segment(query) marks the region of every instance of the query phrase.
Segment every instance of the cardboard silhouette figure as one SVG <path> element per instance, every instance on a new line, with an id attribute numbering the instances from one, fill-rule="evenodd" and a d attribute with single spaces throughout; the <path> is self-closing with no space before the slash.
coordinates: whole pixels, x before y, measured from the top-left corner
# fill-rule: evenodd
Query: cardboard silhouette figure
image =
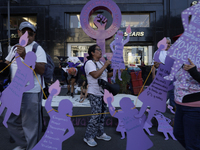
<path id="1" fill-rule="evenodd" d="M 168 140 L 169 139 L 168 134 L 172 137 L 173 140 L 177 140 L 176 139 L 173 134 L 173 129 L 171 125 L 169 124 L 171 121 L 169 118 L 165 117 L 162 113 L 158 112 L 156 112 L 156 114 L 154 116 L 158 122 L 158 132 L 163 132 L 164 136 L 165 136 L 165 140 Z"/>
<path id="2" fill-rule="evenodd" d="M 153 81 L 148 88 L 143 91 L 139 96 L 138 99 L 140 99 L 143 103 L 139 113 L 134 117 L 142 117 L 142 116 L 145 112 L 147 107 L 150 106 L 150 111 L 148 111 L 148 116 L 144 126 L 144 129 L 150 134 L 148 135 L 152 135 L 148 129 L 152 127 L 151 119 L 153 118 L 155 113 L 156 113 L 156 110 L 161 112 L 165 112 L 166 110 L 166 106 L 167 92 L 173 88 L 173 84 L 171 84 L 171 81 L 165 80 L 163 77 L 170 74 L 171 68 L 171 67 L 173 64 L 174 60 L 171 58 L 167 56 L 166 55 L 165 64 L 165 65 L 161 63 L 158 68 L 156 75 Z M 166 40 L 165 42 L 161 42 L 160 45 L 158 43 L 159 48 L 157 53 L 159 54 L 161 50 L 162 50 L 165 48 Z M 159 57 L 159 55 L 155 54 L 154 60 L 157 60 L 157 62 L 160 62 Z"/>
<path id="3" fill-rule="evenodd" d="M 197 4 L 193 6 L 188 8 L 182 12 L 182 21 L 184 29 L 184 32 L 179 38 L 170 48 L 168 51 L 168 55 L 175 60 L 170 75 L 166 76 L 165 79 L 173 81 L 175 75 L 180 68 L 181 68 L 183 64 L 191 64 L 188 62 L 188 58 L 198 67 L 196 68 L 200 68 L 200 50 L 199 52 L 200 46 L 200 21 L 199 17 L 200 13 L 200 2 L 199 0 Z M 183 80 L 180 82 L 184 85 L 186 84 L 185 82 L 185 78 L 189 75 L 187 71 L 184 71 L 183 76 Z M 188 19 L 191 18 L 191 20 Z"/>
<path id="4" fill-rule="evenodd" d="M 29 52 L 26 55 L 24 60 L 24 63 L 27 64 L 29 67 L 26 66 L 27 66 L 23 64 L 20 57 L 18 57 L 19 55 L 18 53 L 16 53 L 15 57 L 18 57 L 18 58 L 16 58 L 17 66 L 18 66 L 18 68 L 14 77 L 9 85 L 2 93 L 0 100 L 2 103 L 0 107 L 0 114 L 2 114 L 3 111 L 5 108 L 7 108 L 6 114 L 5 114 L 4 121 L 3 121 L 4 126 L 7 128 L 7 121 L 12 113 L 14 113 L 15 115 L 19 115 L 21 106 L 22 97 L 24 92 L 28 91 L 34 87 L 34 75 L 33 75 L 33 71 L 31 70 L 35 68 L 36 56 L 34 52 Z M 32 69 L 29 68 L 29 67 L 32 67 Z M 30 83 L 27 85 L 28 82 Z"/>
<path id="5" fill-rule="evenodd" d="M 120 112 L 115 113 L 115 112 L 111 103 L 112 99 L 113 99 L 113 95 L 106 90 L 104 90 L 104 98 L 105 100 L 106 98 L 109 109 L 111 115 L 123 121 L 124 126 L 126 130 L 127 136 L 127 141 L 126 150 L 133 150 L 131 149 L 140 150 L 146 150 L 152 147 L 153 145 L 152 141 L 151 141 L 145 133 L 143 129 L 143 121 L 140 119 L 142 118 L 137 118 L 133 117 L 138 113 L 138 110 L 133 108 L 136 108 L 130 98 L 126 97 L 122 98 L 120 101 L 120 105 L 122 109 L 122 111 Z"/>
<path id="6" fill-rule="evenodd" d="M 48 113 L 50 117 L 50 119 L 47 130 L 46 131 L 42 138 L 32 150 L 51 150 L 53 149 L 58 150 L 62 150 L 62 142 L 66 140 L 70 137 L 75 133 L 73 125 L 71 121 L 71 118 L 66 114 L 71 115 L 72 115 L 72 110 L 73 106 L 70 100 L 66 99 L 61 100 L 58 107 L 58 112 L 54 112 L 56 111 L 51 107 L 52 98 L 60 93 L 61 88 L 59 86 L 59 81 L 57 80 L 56 82 L 49 87 L 49 92 L 50 94 L 45 104 L 45 108 Z M 66 130 L 68 130 L 67 134 L 66 131 Z"/>
<path id="7" fill-rule="evenodd" d="M 123 35 L 123 31 L 118 31 L 113 42 L 111 42 L 110 47 L 113 53 L 113 56 L 111 60 L 112 63 L 111 66 L 113 69 L 113 75 L 112 80 L 115 80 L 115 77 L 118 69 L 118 79 L 121 80 L 122 80 L 121 77 L 121 73 L 120 69 L 125 69 L 125 66 L 123 56 L 123 49 L 125 44 L 128 43 L 129 39 L 129 35 L 131 32 L 130 24 L 125 31 L 129 34 L 128 35 L 125 41 L 123 38 L 124 37 Z M 115 48 L 113 47 L 114 45 L 115 47 Z"/>

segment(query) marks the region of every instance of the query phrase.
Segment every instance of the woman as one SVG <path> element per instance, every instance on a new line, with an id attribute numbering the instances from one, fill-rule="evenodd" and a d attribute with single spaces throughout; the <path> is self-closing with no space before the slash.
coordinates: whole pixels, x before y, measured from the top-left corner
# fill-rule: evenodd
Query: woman
<path id="1" fill-rule="evenodd" d="M 84 67 L 88 83 L 88 100 L 90 101 L 91 109 L 91 114 L 104 113 L 106 112 L 106 105 L 104 101 L 103 100 L 103 90 L 98 84 L 98 79 L 102 79 L 106 81 L 107 81 L 107 77 L 111 77 L 113 72 L 109 73 L 108 73 L 106 68 L 111 64 L 111 61 L 109 60 L 106 61 L 105 64 L 99 59 L 102 57 L 102 52 L 99 46 L 97 45 L 92 45 L 94 46 L 90 46 L 88 52 L 89 56 L 87 57 L 88 61 L 86 62 Z M 102 115 L 93 115 L 90 120 L 88 124 L 84 138 L 84 142 L 85 142 L 90 146 L 96 146 L 97 144 L 93 138 L 97 137 L 97 139 L 102 139 L 108 141 L 112 138 L 111 137 L 105 134 L 104 131 L 104 126 L 105 114 L 100 114 Z"/>
<path id="2" fill-rule="evenodd" d="M 83 81 L 81 88 L 80 101 L 78 102 L 82 103 L 85 99 L 86 97 L 87 99 L 88 92 L 87 94 L 88 85 L 87 80 L 85 81 Z"/>
<path id="3" fill-rule="evenodd" d="M 174 83 L 175 87 L 175 94 L 176 110 L 174 124 L 174 135 L 176 138 L 182 145 L 185 149 L 190 150 L 195 150 L 200 149 L 200 74 L 197 70 L 196 67 L 190 59 L 188 59 L 190 63 L 190 65 L 186 65 L 186 64 L 180 69 L 176 75 L 176 82 Z M 187 72 L 186 81 L 186 85 L 181 82 L 183 79 L 183 73 L 185 69 Z"/>

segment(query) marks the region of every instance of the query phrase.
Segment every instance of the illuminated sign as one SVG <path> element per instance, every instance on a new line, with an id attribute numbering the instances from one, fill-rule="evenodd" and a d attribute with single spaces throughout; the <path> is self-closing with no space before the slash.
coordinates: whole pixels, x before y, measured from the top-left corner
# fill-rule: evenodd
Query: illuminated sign
<path id="1" fill-rule="evenodd" d="M 136 37 L 140 37 L 144 36 L 144 32 L 142 31 L 140 32 L 131 32 L 129 35 L 130 36 Z M 125 31 L 124 34 L 124 36 L 128 36 L 128 35 Z"/>

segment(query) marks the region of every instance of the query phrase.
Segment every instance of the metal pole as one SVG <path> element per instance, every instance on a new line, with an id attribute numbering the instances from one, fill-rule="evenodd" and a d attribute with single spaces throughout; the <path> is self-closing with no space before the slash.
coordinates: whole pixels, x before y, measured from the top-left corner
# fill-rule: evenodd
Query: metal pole
<path id="1" fill-rule="evenodd" d="M 8 54 L 10 50 L 11 49 L 10 42 L 10 0 L 8 0 Z"/>

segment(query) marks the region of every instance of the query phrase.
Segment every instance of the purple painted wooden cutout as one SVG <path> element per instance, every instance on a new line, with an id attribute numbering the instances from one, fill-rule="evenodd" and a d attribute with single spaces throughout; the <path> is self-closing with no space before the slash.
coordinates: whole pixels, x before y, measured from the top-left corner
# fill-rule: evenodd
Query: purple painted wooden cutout
<path id="1" fill-rule="evenodd" d="M 6 107 L 7 109 L 3 123 L 6 128 L 7 126 L 7 121 L 11 114 L 12 113 L 16 114 L 14 115 L 19 115 L 21 106 L 22 96 L 24 92 L 28 91 L 34 87 L 34 75 L 32 70 L 21 62 L 21 57 L 17 57 L 16 60 L 18 68 L 14 77 L 9 85 L 2 93 L 0 100 L 2 103 L 2 105 L 0 107 L 0 115 Z M 34 69 L 35 67 L 36 57 L 35 53 L 31 51 L 32 52 L 28 52 L 25 57 L 24 62 L 26 64 Z M 15 57 L 20 56 L 18 55 L 20 54 L 16 53 Z M 30 83 L 27 85 L 28 81 Z"/>
<path id="2" fill-rule="evenodd" d="M 107 101 L 110 113 L 112 116 L 117 118 L 123 121 L 124 126 L 126 130 L 127 136 L 127 141 L 126 150 L 138 149 L 139 150 L 146 150 L 152 147 L 153 145 L 153 144 L 143 130 L 143 124 L 140 123 L 145 122 L 140 119 L 142 118 L 137 118 L 133 117 L 138 113 L 138 110 L 136 109 L 132 109 L 135 107 L 133 103 L 130 98 L 126 97 L 122 98 L 120 101 L 120 105 L 123 111 L 115 113 L 115 111 L 111 109 L 113 107 L 111 103 L 111 99 L 108 97 Z"/>
<path id="3" fill-rule="evenodd" d="M 166 76 L 165 79 L 169 80 L 173 80 L 175 75 L 180 68 L 181 68 L 183 64 L 189 64 L 188 59 L 189 57 L 193 63 L 198 67 L 196 68 L 200 68 L 200 50 L 199 52 L 200 46 L 200 22 L 199 18 L 200 12 L 200 2 L 197 3 L 197 4 L 193 6 L 188 8 L 182 12 L 182 21 L 184 29 L 184 32 L 179 38 L 170 48 L 168 51 L 168 55 L 175 60 L 174 64 L 172 68 L 173 68 L 169 76 Z M 185 77 L 188 76 L 188 72 L 186 71 L 184 71 L 182 83 L 185 84 Z M 190 22 L 189 24 L 189 16 L 192 15 Z"/>
<path id="4" fill-rule="evenodd" d="M 46 131 L 42 138 L 32 150 L 51 150 L 53 149 L 58 150 L 62 150 L 62 142 L 66 140 L 70 137 L 75 133 L 73 125 L 71 121 L 71 120 L 72 119 L 65 114 L 72 115 L 72 110 L 73 106 L 70 100 L 66 99 L 61 100 L 59 104 L 58 111 L 59 112 L 55 112 L 51 106 L 52 98 L 60 93 L 61 88 L 59 87 L 59 83 L 58 79 L 55 83 L 50 86 L 49 91 L 50 94 L 45 104 L 45 108 L 48 113 L 50 117 L 50 119 L 47 130 Z M 69 132 L 65 133 L 67 129 L 68 131 Z"/>
<path id="5" fill-rule="evenodd" d="M 122 31 L 118 31 L 116 35 L 115 34 L 115 39 L 112 43 L 111 41 L 110 47 L 113 53 L 113 56 L 111 60 L 112 64 L 111 62 L 111 66 L 113 69 L 113 75 L 112 80 L 115 80 L 116 74 L 118 69 L 118 79 L 121 80 L 122 80 L 121 77 L 121 73 L 120 69 L 125 69 L 125 66 L 123 56 L 123 50 L 124 46 L 129 40 L 129 33 L 132 31 L 128 28 L 130 28 L 130 26 L 127 27 L 128 35 L 126 39 L 127 40 L 123 40 L 123 33 Z M 115 46 L 115 50 L 114 48 L 113 46 Z"/>
<path id="6" fill-rule="evenodd" d="M 165 117 L 162 113 L 158 112 L 156 112 L 156 114 L 154 116 L 158 122 L 158 132 L 163 132 L 164 136 L 165 136 L 165 140 L 168 140 L 169 139 L 168 134 L 174 139 L 172 140 L 176 140 L 176 139 L 173 134 L 173 129 L 171 125 L 169 124 L 171 121 L 169 118 Z"/>
<path id="7" fill-rule="evenodd" d="M 121 23 L 121 12 L 119 8 L 116 4 L 116 3 L 111 0 L 90 0 L 83 8 L 81 12 L 80 19 L 81 24 L 82 28 L 86 34 L 97 41 L 97 45 L 100 46 L 100 47 L 102 51 L 102 55 L 106 54 L 105 53 L 105 40 L 112 37 L 115 33 L 120 27 Z M 105 25 L 106 27 L 107 20 L 104 16 L 100 15 L 96 15 L 98 16 L 94 19 L 94 24 L 96 25 L 98 29 L 96 30 L 93 29 L 89 24 L 89 19 L 93 12 L 97 11 L 98 10 L 103 10 L 101 9 L 108 11 L 113 17 L 113 22 L 111 26 L 106 30 L 105 29 Z"/>
<path id="8" fill-rule="evenodd" d="M 143 104 L 140 110 L 139 114 L 138 114 L 134 117 L 142 117 L 142 116 L 146 110 L 147 106 L 149 106 L 151 107 L 149 112 L 148 113 L 148 117 L 145 123 L 144 128 L 146 131 L 147 129 L 152 127 L 151 119 L 153 118 L 156 111 L 157 110 L 161 112 L 165 112 L 166 110 L 166 106 L 167 92 L 173 88 L 173 84 L 171 84 L 171 81 L 165 80 L 163 77 L 170 74 L 171 68 L 171 67 L 173 64 L 174 60 L 168 56 L 166 56 L 165 63 L 165 65 L 161 63 L 159 66 L 158 70 L 155 77 L 153 81 L 148 88 L 143 91 L 139 96 L 138 99 L 142 101 L 143 103 Z"/>
<path id="9" fill-rule="evenodd" d="M 28 32 L 27 31 L 20 37 L 19 42 L 19 44 L 23 47 L 25 47 L 27 45 L 28 41 Z"/>
<path id="10" fill-rule="evenodd" d="M 154 59 L 155 62 L 161 62 L 159 58 L 159 57 L 161 50 L 165 50 L 167 47 L 167 43 L 166 45 L 167 39 L 165 37 L 160 41 L 159 41 L 157 45 L 158 49 L 155 54 L 153 59 Z"/>

